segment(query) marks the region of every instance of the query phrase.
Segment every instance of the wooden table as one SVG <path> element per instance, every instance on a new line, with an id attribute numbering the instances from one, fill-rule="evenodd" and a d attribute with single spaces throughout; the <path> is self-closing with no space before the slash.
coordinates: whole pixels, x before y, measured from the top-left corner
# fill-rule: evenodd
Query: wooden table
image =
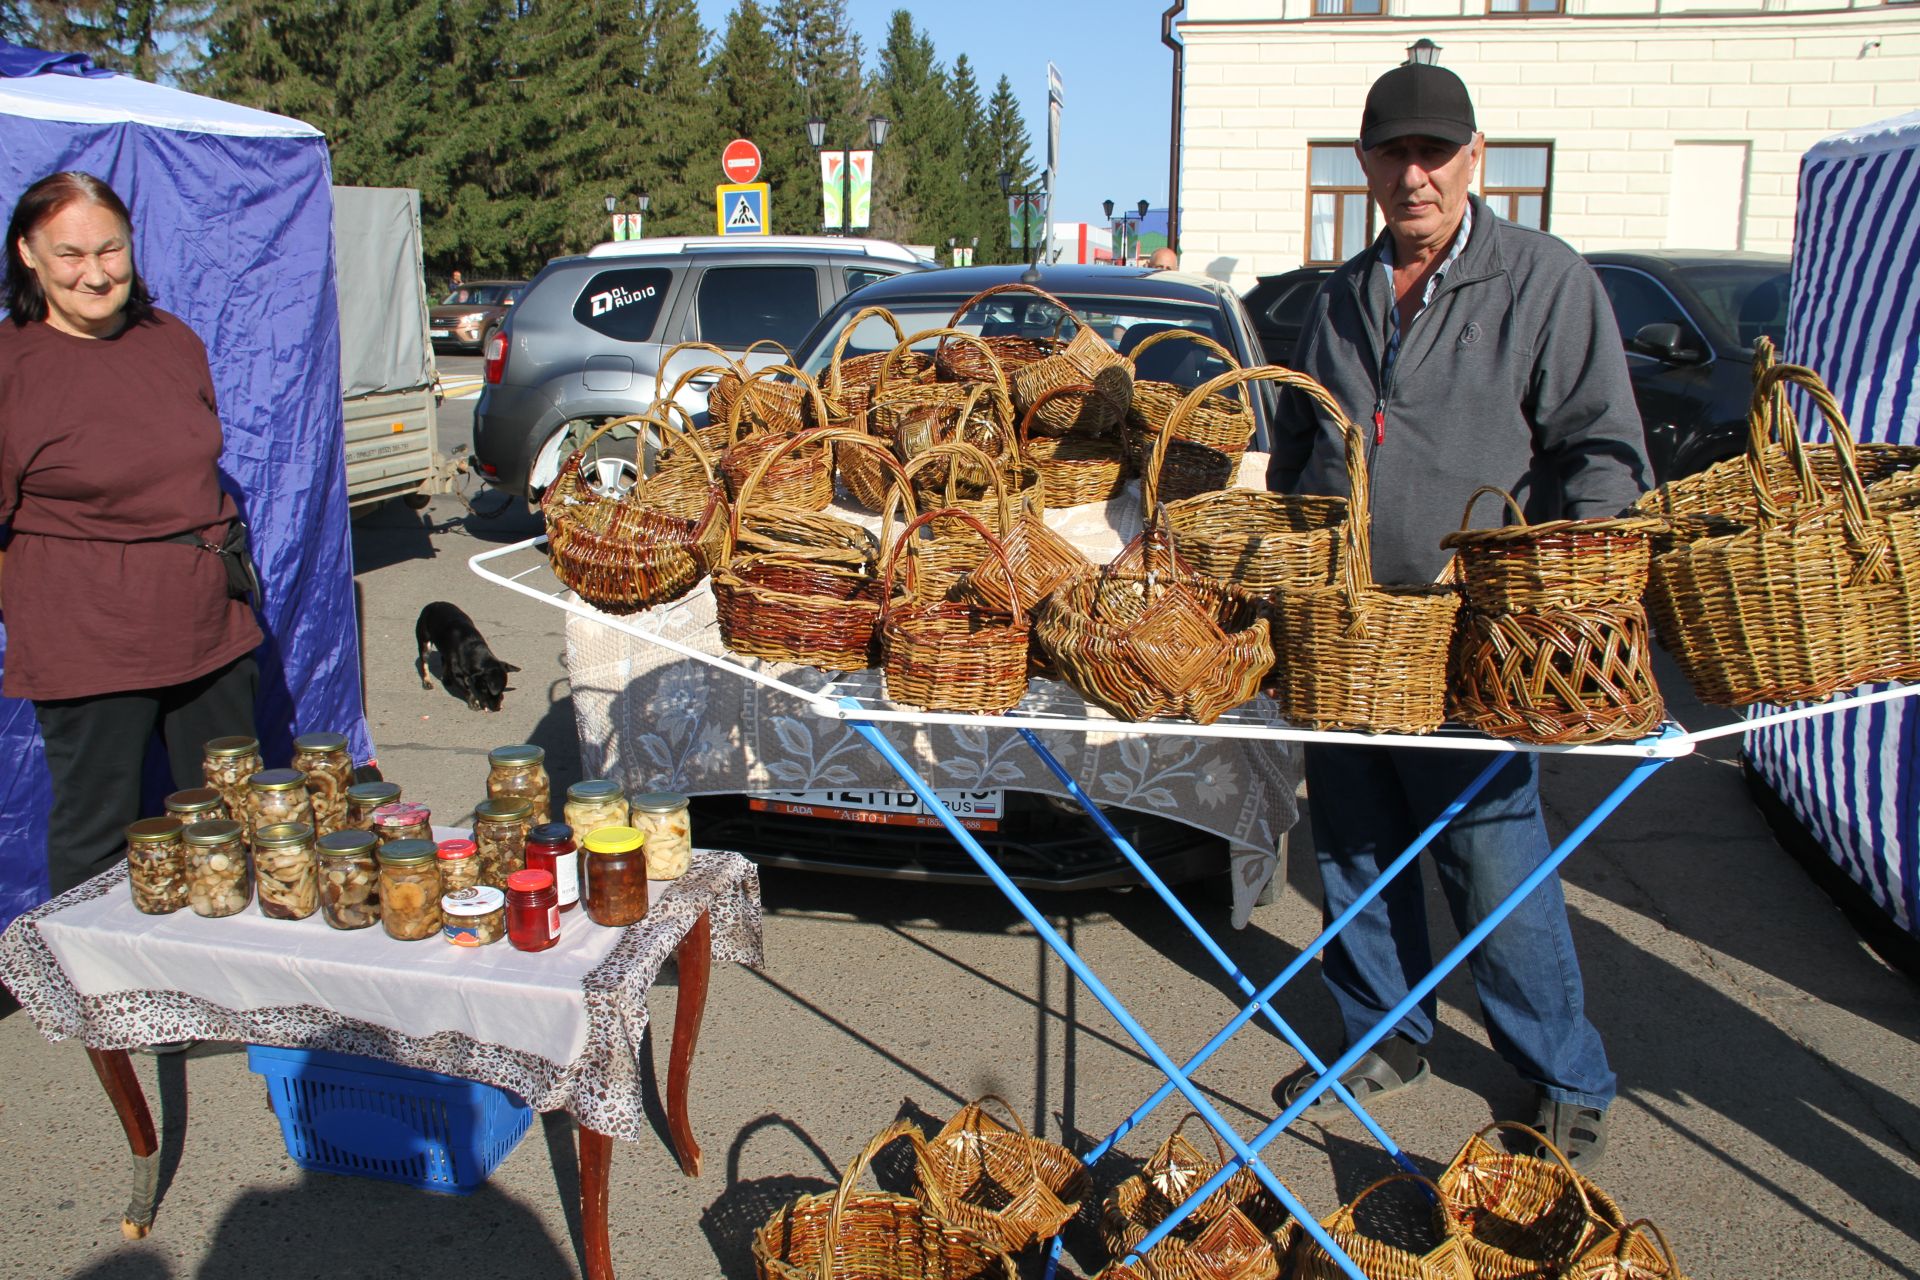
<path id="1" fill-rule="evenodd" d="M 156 1214 L 159 1170 L 157 1131 L 127 1049 L 175 1040 L 220 1040 L 353 1053 L 482 1081 L 513 1091 L 539 1111 L 566 1110 L 576 1119 L 586 1275 L 592 1280 L 611 1280 L 607 1184 L 614 1138 L 637 1139 L 646 1132 L 639 1058 L 651 986 L 669 955 L 678 963 L 678 990 L 665 1089 L 669 1136 L 683 1174 L 699 1176 L 702 1156 L 688 1117 L 687 1094 L 713 958 L 759 964 L 761 943 L 758 877 L 738 854 L 700 851 L 681 881 L 653 883 L 649 916 L 627 929 L 601 929 L 577 910 L 563 918 L 562 943 L 546 953 L 521 953 L 502 942 L 479 950 L 388 939 L 379 928 L 341 934 L 315 918 L 301 922 L 269 921 L 252 908 L 226 920 L 135 912 L 119 867 L 16 920 L 0 938 L 0 976 L 49 1040 L 80 1038 L 126 1133 L 133 1160 L 133 1189 L 121 1228 L 130 1241 L 148 1235 Z"/>

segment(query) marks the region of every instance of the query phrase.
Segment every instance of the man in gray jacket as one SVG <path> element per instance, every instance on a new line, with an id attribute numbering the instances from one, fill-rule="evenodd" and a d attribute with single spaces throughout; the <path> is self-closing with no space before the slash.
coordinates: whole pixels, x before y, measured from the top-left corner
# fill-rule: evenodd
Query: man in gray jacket
<path id="1" fill-rule="evenodd" d="M 1459 527 L 1467 498 L 1483 483 L 1513 491 L 1532 519 L 1619 514 L 1650 484 L 1643 435 L 1615 322 L 1595 273 L 1561 240 L 1498 219 L 1469 189 L 1485 148 L 1464 83 L 1443 67 L 1409 64 L 1385 73 L 1369 90 L 1357 151 L 1386 231 L 1327 280 L 1308 311 L 1297 367 L 1324 385 L 1366 433 L 1373 503 L 1373 572 L 1380 583 L 1429 583 L 1446 565 L 1441 536 Z M 1559 883 L 1553 878 L 1536 890 L 1469 959 L 1493 1047 L 1539 1092 L 1534 1122 L 1584 1169 L 1601 1159 L 1616 1083 L 1597 1032 L 1585 1016 L 1583 989 Z M 1305 767 L 1328 918 L 1343 912 L 1487 764 L 1479 752 L 1310 745 Z M 1455 922 L 1464 933 L 1544 859 L 1550 849 L 1539 803 L 1537 756 L 1515 755 L 1431 848 Z M 1326 951 L 1323 967 L 1351 1044 L 1400 1001 L 1432 964 L 1420 878 L 1409 869 L 1360 914 Z M 1274 491 L 1345 494 L 1344 442 L 1337 427 L 1301 396 L 1289 393 L 1278 419 L 1268 481 Z M 1435 1034 L 1431 995 L 1342 1078 L 1362 1102 L 1421 1084 L 1431 1072 L 1422 1050 Z M 1303 1071 L 1276 1086 L 1276 1097 L 1290 1102 L 1312 1077 Z M 1505 519 L 1489 501 L 1479 523 Z"/>

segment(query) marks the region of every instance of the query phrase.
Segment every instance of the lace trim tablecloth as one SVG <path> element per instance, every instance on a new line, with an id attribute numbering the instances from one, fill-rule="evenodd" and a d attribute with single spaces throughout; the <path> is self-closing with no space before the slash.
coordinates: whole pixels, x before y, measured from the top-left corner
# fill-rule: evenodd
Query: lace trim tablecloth
<path id="1" fill-rule="evenodd" d="M 614 778 L 630 792 L 665 790 L 694 795 L 902 786 L 894 771 L 846 724 L 821 718 L 796 697 L 688 658 L 590 618 L 567 616 L 567 659 L 584 776 Z M 1116 732 L 1042 732 L 1039 737 L 1097 803 L 1168 816 L 1229 840 L 1235 927 L 1243 927 L 1276 865 L 1276 843 L 1296 821 L 1302 756 L 1294 744 Z M 936 789 L 1020 790 L 1068 798 L 1068 792 L 1016 734 L 961 727 L 886 725 L 887 737 Z M 1138 479 L 1112 501 L 1047 512 L 1047 522 L 1097 562 L 1107 561 L 1140 529 Z M 631 619 L 676 640 L 695 646 L 718 644 L 710 583 L 704 583 L 682 601 Z M 809 669 L 738 659 L 808 689 L 824 686 L 828 678 Z M 1248 453 L 1241 483 L 1264 476 L 1265 455 Z M 877 527 L 879 516 L 837 505 L 832 513 Z"/>
<path id="2" fill-rule="evenodd" d="M 637 1141 L 651 1132 L 643 1107 L 639 1062 L 652 984 L 702 911 L 710 912 L 713 959 L 757 965 L 763 961 L 760 885 L 755 867 L 738 854 L 702 850 L 680 881 L 653 883 L 654 897 L 645 920 L 625 929 L 601 929 L 573 912 L 563 926 L 563 947 L 539 954 L 574 970 L 539 990 L 488 977 L 489 961 L 523 958 L 503 942 L 481 949 L 457 949 L 435 940 L 391 944 L 431 962 L 450 958 L 467 972 L 453 978 L 392 963 L 377 926 L 360 942 L 362 961 L 344 960 L 362 933 L 330 932 L 317 916 L 302 922 L 267 921 L 252 908 L 230 920 L 202 919 L 187 912 L 156 918 L 135 912 L 125 888 L 126 867 L 117 867 L 16 919 L 0 937 L 0 978 L 50 1042 L 79 1037 L 91 1048 L 116 1049 L 177 1040 L 229 1041 L 350 1053 L 482 1081 L 514 1092 L 539 1111 L 568 1110 L 581 1124 L 614 1137 Z M 128 971 L 135 953 L 157 966 L 181 965 L 180 985 L 217 990 L 227 965 L 238 982 L 247 966 L 267 967 L 222 927 L 243 919 L 331 953 L 324 962 L 296 965 L 313 1000 L 238 1007 L 175 988 L 114 986 L 112 975 Z M 549 1042 L 534 1049 L 468 1035 L 478 1014 L 517 998 L 550 1006 L 563 1001 L 581 1014 L 570 1028 L 564 1015 L 535 1021 Z M 327 1006 L 328 982 L 360 982 L 370 967 L 394 991 L 417 985 L 423 994 L 394 1025 L 367 1017 L 348 1017 Z"/>

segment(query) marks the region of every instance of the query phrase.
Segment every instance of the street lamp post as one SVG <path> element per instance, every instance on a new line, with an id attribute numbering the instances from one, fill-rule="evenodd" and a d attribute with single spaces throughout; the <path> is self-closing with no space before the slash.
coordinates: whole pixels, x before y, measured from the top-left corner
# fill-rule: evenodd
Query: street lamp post
<path id="1" fill-rule="evenodd" d="M 1435 65 L 1442 47 L 1427 37 L 1422 37 L 1407 47 L 1407 57 L 1405 65 Z"/>
<path id="2" fill-rule="evenodd" d="M 619 239 L 619 224 L 616 215 L 618 200 L 616 196 L 609 194 L 603 199 L 604 207 L 610 219 L 610 238 Z"/>
<path id="3" fill-rule="evenodd" d="M 841 216 L 839 234 L 849 237 L 852 233 L 851 178 L 851 151 L 845 148 L 824 149 L 827 121 L 815 115 L 806 121 L 806 131 L 810 146 L 817 151 L 836 149 L 841 157 L 842 185 Z M 877 150 L 884 144 L 890 129 L 890 119 L 884 116 L 872 115 L 867 120 L 871 148 Z"/>
<path id="4" fill-rule="evenodd" d="M 1028 213 L 1028 203 L 1037 197 L 1044 198 L 1048 192 L 1047 177 L 1042 173 L 1040 187 L 1016 190 L 1013 186 L 1013 172 L 1003 169 L 997 174 L 1003 195 L 1009 199 L 1009 214 L 1017 207 L 1021 210 L 1021 251 L 1028 264 L 1030 276 L 1035 273 L 1034 250 L 1040 247 L 1033 244 L 1030 232 L 1032 220 Z"/>
<path id="5" fill-rule="evenodd" d="M 637 205 L 639 212 L 638 230 L 632 238 L 637 239 L 644 238 L 644 220 L 646 215 L 650 210 L 650 197 L 643 193 L 637 196 Z"/>

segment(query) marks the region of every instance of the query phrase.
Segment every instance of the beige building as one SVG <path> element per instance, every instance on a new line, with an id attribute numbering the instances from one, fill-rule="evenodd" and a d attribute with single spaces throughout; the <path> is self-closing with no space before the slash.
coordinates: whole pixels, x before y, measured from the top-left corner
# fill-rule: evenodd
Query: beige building
<path id="1" fill-rule="evenodd" d="M 1467 81 L 1489 148 L 1480 190 L 1502 215 L 1544 227 L 1582 249 L 1666 247 L 1790 250 L 1799 160 L 1809 145 L 1835 131 L 1920 108 L 1920 2 L 1868 0 L 1841 6 L 1796 0 L 1568 0 L 1191 0 L 1176 27 L 1185 47 L 1179 239 L 1184 263 L 1248 288 L 1257 276 L 1350 257 L 1379 229 L 1351 149 L 1369 83 L 1418 47 Z"/>

